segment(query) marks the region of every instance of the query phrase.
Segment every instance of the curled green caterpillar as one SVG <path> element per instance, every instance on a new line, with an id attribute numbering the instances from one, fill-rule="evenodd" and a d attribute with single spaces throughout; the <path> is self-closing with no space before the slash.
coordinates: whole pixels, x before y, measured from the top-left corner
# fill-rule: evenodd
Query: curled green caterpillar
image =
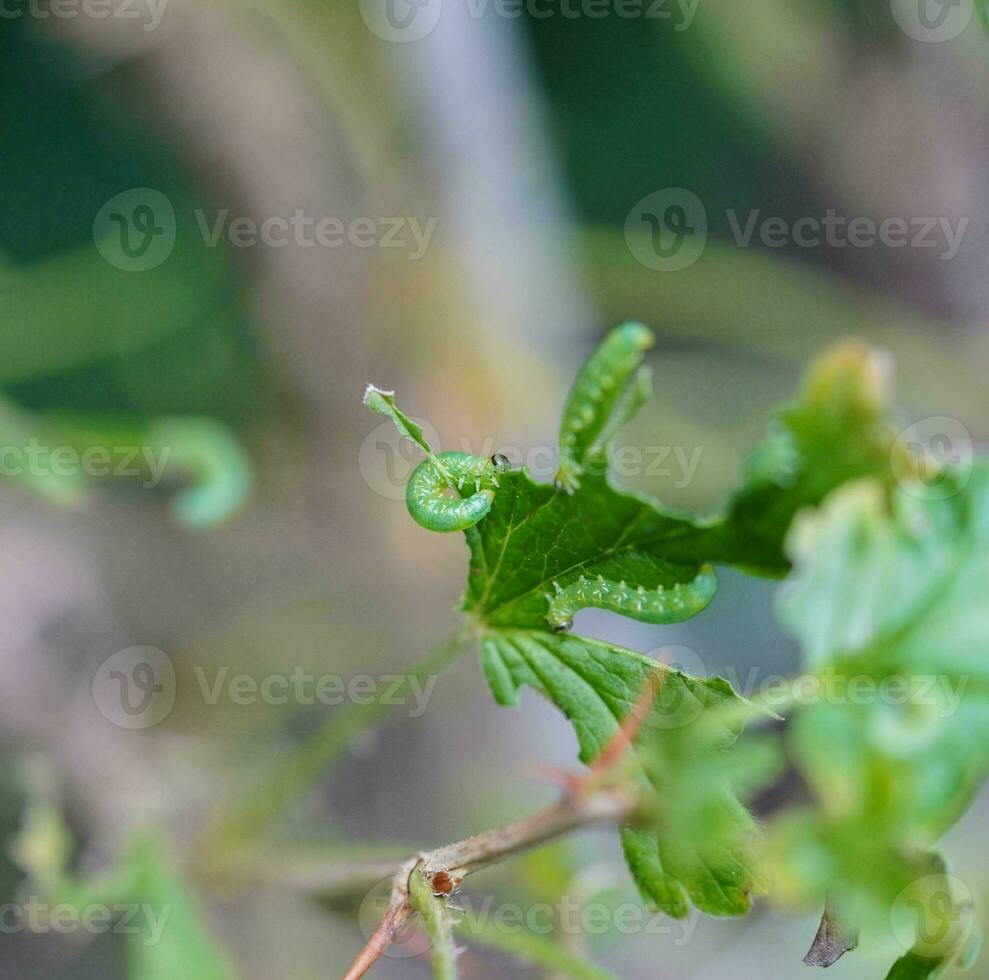
<path id="1" fill-rule="evenodd" d="M 489 513 L 494 499 L 494 491 L 498 486 L 498 475 L 510 469 L 510 461 L 503 454 L 495 454 L 490 457 L 477 457 L 461 452 L 440 453 L 437 458 L 449 473 L 456 486 L 451 486 L 435 463 L 429 459 L 422 462 L 413 473 L 407 485 L 406 500 L 408 511 L 415 521 L 425 528 L 437 532 L 462 531 L 474 526 Z M 465 499 L 457 492 L 472 484 L 475 492 Z"/>
<path id="2" fill-rule="evenodd" d="M 587 456 L 601 449 L 615 431 L 627 418 L 629 413 L 621 411 L 624 396 L 642 361 L 643 353 L 653 345 L 653 334 L 640 323 L 627 323 L 613 329 L 581 370 L 570 393 L 563 415 L 560 432 L 560 464 L 556 479 L 557 486 L 571 495 L 579 487 Z"/>
<path id="3" fill-rule="evenodd" d="M 652 624 L 669 624 L 683 621 L 704 610 L 712 600 L 717 588 L 717 581 L 713 568 L 706 564 L 691 582 L 676 584 L 669 588 L 646 589 L 627 586 L 624 581 L 616 583 L 599 576 L 593 580 L 582 576 L 578 581 L 564 588 L 554 581 L 556 595 L 546 594 L 550 609 L 546 617 L 554 633 L 560 633 L 572 629 L 574 613 L 584 608 L 598 608 L 616 612 L 636 620 Z"/>

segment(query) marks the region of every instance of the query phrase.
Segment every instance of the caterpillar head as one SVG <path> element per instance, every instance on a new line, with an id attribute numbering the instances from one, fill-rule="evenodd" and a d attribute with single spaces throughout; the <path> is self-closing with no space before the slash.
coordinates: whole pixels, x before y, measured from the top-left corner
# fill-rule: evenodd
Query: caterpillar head
<path id="1" fill-rule="evenodd" d="M 508 457 L 500 453 L 495 453 L 490 458 L 490 464 L 498 474 L 499 473 L 505 472 L 511 469 L 511 462 Z"/>

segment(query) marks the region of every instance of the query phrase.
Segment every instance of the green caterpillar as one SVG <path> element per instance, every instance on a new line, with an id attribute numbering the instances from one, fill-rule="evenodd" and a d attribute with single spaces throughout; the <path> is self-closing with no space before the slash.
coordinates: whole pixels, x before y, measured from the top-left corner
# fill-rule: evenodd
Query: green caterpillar
<path id="1" fill-rule="evenodd" d="M 545 594 L 550 606 L 547 617 L 553 632 L 560 633 L 572 629 L 574 613 L 584 608 L 598 608 L 616 612 L 639 621 L 654 624 L 669 624 L 683 621 L 704 610 L 711 601 L 717 588 L 717 581 L 713 568 L 706 564 L 691 582 L 650 590 L 630 587 L 623 581 L 616 583 L 599 576 L 595 581 L 582 576 L 578 581 L 564 588 L 554 581 L 555 595 Z"/>
<path id="2" fill-rule="evenodd" d="M 408 511 L 415 521 L 426 529 L 441 532 L 462 531 L 474 526 L 489 513 L 494 499 L 494 489 L 498 487 L 498 475 L 510 469 L 511 463 L 503 454 L 495 454 L 490 457 L 477 457 L 461 452 L 440 453 L 437 458 L 450 475 L 457 487 L 452 487 L 432 460 L 426 459 L 414 471 L 407 485 L 406 500 Z M 471 482 L 474 486 L 474 494 L 464 499 L 457 492 Z"/>
<path id="3" fill-rule="evenodd" d="M 629 413 L 620 411 L 622 399 L 641 363 L 643 352 L 651 347 L 654 341 L 652 333 L 640 323 L 627 323 L 613 329 L 598 349 L 588 360 L 579 374 L 570 393 L 563 415 L 560 432 L 560 464 L 556 479 L 557 486 L 571 495 L 580 485 L 579 477 L 584 473 L 587 456 L 600 451 L 614 433 L 616 427 L 626 421 Z"/>

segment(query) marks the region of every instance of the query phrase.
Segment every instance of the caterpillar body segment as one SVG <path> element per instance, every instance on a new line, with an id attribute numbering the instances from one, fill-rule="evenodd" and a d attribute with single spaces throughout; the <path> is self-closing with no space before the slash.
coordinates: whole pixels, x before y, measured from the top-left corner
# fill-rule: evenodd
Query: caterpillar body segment
<path id="1" fill-rule="evenodd" d="M 437 457 L 443 467 L 450 475 L 453 485 L 449 483 L 440 468 L 430 459 L 423 461 L 412 474 L 406 489 L 407 508 L 414 520 L 426 529 L 439 532 L 463 531 L 479 523 L 490 511 L 498 484 L 498 474 L 510 469 L 510 461 L 500 453 L 489 457 L 476 457 L 460 452 L 446 452 Z M 471 496 L 463 497 L 459 492 L 472 490 Z"/>
<path id="2" fill-rule="evenodd" d="M 625 397 L 630 383 L 641 365 L 643 354 L 654 342 L 653 333 L 640 323 L 626 323 L 612 330 L 598 349 L 587 361 L 577 377 L 564 410 L 560 433 L 560 465 L 556 480 L 557 486 L 571 495 L 579 486 L 587 454 L 601 448 L 603 437 L 614 434 L 613 418 L 624 403 L 635 408 L 641 403 L 636 395 L 629 403 Z M 648 378 L 642 378 L 639 389 L 648 390 Z M 627 421 L 630 412 L 626 410 L 621 421 Z"/>
<path id="3" fill-rule="evenodd" d="M 549 605 L 547 620 L 555 633 L 565 632 L 572 628 L 574 614 L 582 608 L 597 608 L 615 612 L 641 622 L 653 624 L 670 624 L 683 621 L 704 610 L 713 598 L 717 587 L 717 580 L 713 568 L 706 564 L 691 582 L 676 584 L 668 588 L 649 589 L 629 586 L 624 582 L 609 581 L 600 576 L 594 579 L 584 577 L 564 588 L 554 582 L 555 594 L 546 594 Z"/>

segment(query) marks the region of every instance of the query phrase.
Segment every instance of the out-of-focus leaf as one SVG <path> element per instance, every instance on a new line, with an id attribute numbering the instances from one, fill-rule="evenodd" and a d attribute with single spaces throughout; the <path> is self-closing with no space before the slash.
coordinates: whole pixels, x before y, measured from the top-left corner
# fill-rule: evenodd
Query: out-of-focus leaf
<path id="1" fill-rule="evenodd" d="M 646 848 L 645 833 L 655 834 L 655 852 L 663 873 L 680 881 L 692 903 L 703 912 L 715 915 L 738 915 L 748 911 L 754 897 L 765 893 L 766 886 L 761 837 L 755 822 L 740 800 L 749 798 L 777 778 L 783 768 L 777 742 L 768 736 L 748 736 L 736 742 L 744 723 L 755 711 L 736 696 L 719 704 L 707 703 L 706 710 L 675 713 L 651 711 L 634 746 L 654 792 L 645 803 L 650 812 L 645 827 L 633 830 L 634 838 L 624 840 L 627 855 L 630 844 L 651 863 L 654 853 Z M 671 881 L 662 877 L 659 888 L 668 890 Z"/>
<path id="2" fill-rule="evenodd" d="M 177 486 L 169 506 L 176 521 L 191 530 L 210 529 L 231 517 L 243 506 L 250 492 L 253 478 L 250 463 L 240 443 L 220 421 L 203 416 L 174 416 L 151 419 L 57 413 L 30 420 L 12 410 L 3 412 L 2 422 L 7 434 L 7 468 L 16 467 L 18 477 L 33 492 L 57 503 L 78 504 L 95 481 L 89 477 L 137 481 L 144 489 L 156 489 L 161 483 Z M 51 452 L 53 448 L 72 451 L 79 465 L 63 469 Z M 45 454 L 32 463 L 31 445 L 40 446 Z"/>
<path id="3" fill-rule="evenodd" d="M 859 941 L 859 930 L 845 921 L 830 898 L 826 903 L 819 928 L 810 949 L 804 958 L 804 963 L 810 966 L 831 967 L 846 953 L 856 948 Z"/>
<path id="4" fill-rule="evenodd" d="M 233 980 L 235 973 L 226 955 L 211 937 L 203 919 L 202 907 L 189 886 L 174 869 L 158 845 L 148 841 L 136 848 L 132 859 L 135 863 L 136 879 L 132 901 L 141 903 L 156 917 L 152 929 L 128 936 L 127 957 L 129 980 L 174 980 L 178 977 L 194 977 L 198 980 Z"/>
<path id="5" fill-rule="evenodd" d="M 889 417 L 889 382 L 891 370 L 889 358 L 854 341 L 834 347 L 811 368 L 798 401 L 779 412 L 768 441 L 750 457 L 744 487 L 734 496 L 727 514 L 714 531 L 720 545 L 714 549 L 714 559 L 778 575 L 788 568 L 781 545 L 796 513 L 804 506 L 819 504 L 830 491 L 854 479 L 873 477 L 889 487 L 893 481 L 892 462 L 897 432 Z M 909 472 L 909 461 L 904 460 L 898 471 Z"/>
<path id="6" fill-rule="evenodd" d="M 979 465 L 953 498 L 925 500 L 920 484 L 890 493 L 875 481 L 856 482 L 834 493 L 820 510 L 799 518 L 789 539 L 796 570 L 781 600 L 781 616 L 802 642 L 817 695 L 796 720 L 792 737 L 796 761 L 817 799 L 817 809 L 789 815 L 780 825 L 776 846 L 781 897 L 807 901 L 831 893 L 853 923 L 883 922 L 893 904 L 929 867 L 928 851 L 966 809 L 989 767 L 989 470 Z M 917 969 L 909 957 L 900 970 Z"/>
<path id="7" fill-rule="evenodd" d="M 14 845 L 15 858 L 28 875 L 30 893 L 53 906 L 64 904 L 74 908 L 81 917 L 87 908 L 101 906 L 117 917 L 121 932 L 126 938 L 128 980 L 173 980 L 178 977 L 193 977 L 197 980 L 234 980 L 235 974 L 225 954 L 208 933 L 199 902 L 159 842 L 149 837 L 134 840 L 115 863 L 99 873 L 82 876 L 67 868 L 72 836 L 58 808 L 45 792 L 34 791 L 27 805 L 20 834 Z"/>
<path id="8" fill-rule="evenodd" d="M 970 895 L 961 895 L 945 861 L 940 855 L 931 854 L 927 876 L 918 882 L 905 904 L 914 921 L 917 944 L 896 962 L 886 980 L 932 980 L 952 965 L 964 971 L 971 966 L 981 949 L 981 936 Z"/>

